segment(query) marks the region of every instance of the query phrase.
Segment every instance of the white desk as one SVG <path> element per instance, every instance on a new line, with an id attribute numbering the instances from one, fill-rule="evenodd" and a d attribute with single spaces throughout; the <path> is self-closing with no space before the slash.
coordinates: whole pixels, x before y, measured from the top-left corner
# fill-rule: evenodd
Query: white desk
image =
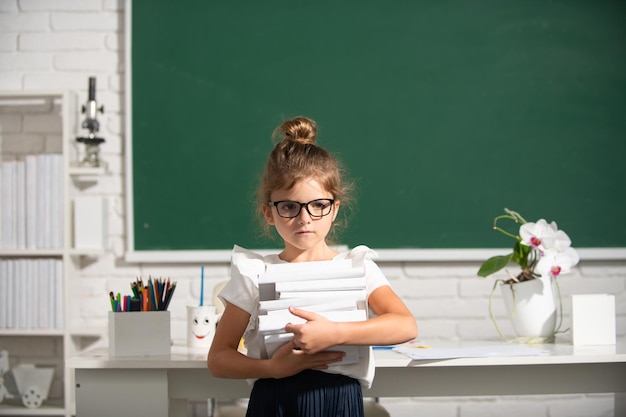
<path id="1" fill-rule="evenodd" d="M 494 357 L 486 358 L 467 358 L 425 361 L 414 361 L 393 351 L 376 351 L 376 375 L 372 389 L 363 391 L 366 397 L 468 396 L 481 395 L 523 395 L 589 393 L 617 393 L 615 415 L 619 416 L 625 405 L 622 401 L 626 392 L 626 340 L 621 339 L 616 346 L 575 347 L 567 344 L 543 345 L 539 346 L 550 352 L 549 356 Z M 186 416 L 188 399 L 205 399 L 209 398 L 228 399 L 248 397 L 251 387 L 243 380 L 216 379 L 207 370 L 205 353 L 174 346 L 169 357 L 110 358 L 107 349 L 97 349 L 72 357 L 65 366 L 75 370 L 76 390 L 76 408 L 78 417 L 129 415 L 138 416 Z"/>

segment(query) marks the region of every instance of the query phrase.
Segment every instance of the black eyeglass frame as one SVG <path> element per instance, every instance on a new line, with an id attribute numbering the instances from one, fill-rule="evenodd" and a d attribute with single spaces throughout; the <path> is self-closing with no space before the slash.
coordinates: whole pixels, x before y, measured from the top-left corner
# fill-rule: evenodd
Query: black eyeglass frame
<path id="1" fill-rule="evenodd" d="M 294 218 L 298 217 L 301 213 L 303 206 L 310 216 L 315 219 L 320 219 L 330 214 L 335 203 L 335 199 L 325 198 L 315 199 L 305 203 L 300 202 L 291 200 L 269 201 L 268 204 L 275 207 L 278 215 L 283 218 Z M 309 204 L 321 201 L 328 201 L 330 209 L 329 209 L 328 213 L 320 215 L 313 214 L 309 208 Z M 296 214 L 292 216 L 285 216 L 281 214 L 278 205 L 282 203 L 292 203 L 299 206 L 298 210 Z"/>

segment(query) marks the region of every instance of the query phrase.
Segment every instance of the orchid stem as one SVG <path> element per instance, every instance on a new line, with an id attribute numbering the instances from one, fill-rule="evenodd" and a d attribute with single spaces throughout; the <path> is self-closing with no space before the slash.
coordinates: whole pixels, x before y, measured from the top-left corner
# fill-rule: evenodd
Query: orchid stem
<path id="1" fill-rule="evenodd" d="M 563 321 L 563 309 L 562 294 L 561 292 L 559 283 L 557 278 L 554 279 L 554 280 L 558 295 L 559 301 L 559 321 L 554 334 L 561 333 L 561 328 Z M 567 329 L 563 331 L 564 332 L 568 331 L 567 330 Z"/>
<path id="2" fill-rule="evenodd" d="M 501 228 L 494 225 L 494 230 L 498 231 L 504 234 L 505 235 L 515 239 L 517 239 L 517 236 L 512 234 Z"/>
<path id="3" fill-rule="evenodd" d="M 507 341 L 507 339 L 501 331 L 498 325 L 497 321 L 493 312 L 492 303 L 494 293 L 496 290 L 499 280 L 495 280 L 494 285 L 490 294 L 489 301 L 489 310 L 490 316 L 498 333 L 502 339 L 503 341 Z"/>
<path id="4" fill-rule="evenodd" d="M 517 223 L 519 223 L 524 224 L 528 222 L 517 212 L 506 208 L 503 210 L 510 215 L 513 220 Z"/>

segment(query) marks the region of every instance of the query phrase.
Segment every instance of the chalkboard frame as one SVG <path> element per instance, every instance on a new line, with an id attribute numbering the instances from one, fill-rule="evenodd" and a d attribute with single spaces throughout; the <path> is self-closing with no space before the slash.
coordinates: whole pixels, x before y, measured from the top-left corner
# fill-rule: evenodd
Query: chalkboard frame
<path id="1" fill-rule="evenodd" d="M 229 248 L 205 250 L 189 250 L 184 248 L 168 249 L 163 251 L 158 249 L 141 250 L 135 250 L 135 239 L 133 179 L 134 174 L 132 161 L 133 149 L 133 132 L 132 125 L 133 121 L 132 102 L 134 93 L 132 87 L 132 65 L 131 54 L 132 48 L 131 1 L 127 0 L 127 38 L 126 59 L 128 76 L 126 80 L 127 86 L 127 116 L 126 121 L 127 153 L 127 210 L 128 227 L 127 231 L 128 259 L 149 259 L 156 256 L 163 260 L 162 254 L 178 253 L 171 258 L 180 259 L 213 258 L 219 261 L 224 260 L 229 252 Z M 493 251 L 492 249 L 443 247 L 408 247 L 404 245 L 397 248 L 383 247 L 379 249 L 379 253 L 383 253 L 386 258 L 392 260 L 412 260 L 429 259 L 452 258 L 458 260 L 484 259 L 484 255 Z M 623 245 L 607 247 L 591 245 L 589 250 L 583 248 L 583 254 L 588 253 L 589 258 L 594 259 L 606 258 L 611 259 L 617 259 L 626 258 Z M 484 215 L 491 218 L 500 212 L 491 206 L 491 212 Z M 508 242 L 503 240 L 502 247 L 506 247 Z M 486 221 L 484 230 L 488 230 L 489 226 Z M 376 244 L 370 245 L 376 248 Z"/>

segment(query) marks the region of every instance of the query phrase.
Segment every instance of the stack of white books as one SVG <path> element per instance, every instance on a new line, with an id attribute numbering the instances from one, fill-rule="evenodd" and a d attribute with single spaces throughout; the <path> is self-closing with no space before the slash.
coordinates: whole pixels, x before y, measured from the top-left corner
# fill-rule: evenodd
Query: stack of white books
<path id="1" fill-rule="evenodd" d="M 34 155 L 25 155 L 22 160 L 12 160 L 0 162 L 0 248 L 17 249 L 60 249 L 63 245 L 63 193 L 62 168 L 63 158 L 61 154 L 38 154 Z"/>
<path id="2" fill-rule="evenodd" d="M 316 313 L 332 321 L 339 322 L 348 322 L 363 321 L 367 319 L 367 303 L 365 271 L 364 266 L 354 266 L 352 260 L 341 260 L 275 264 L 268 265 L 265 274 L 259 277 L 260 304 L 259 309 L 259 331 L 264 336 L 266 351 L 270 357 L 278 347 L 291 339 L 293 334 L 285 332 L 284 328 L 288 323 L 303 324 L 305 320 L 290 313 L 288 307 L 294 307 Z M 358 362 L 360 357 L 367 353 L 367 347 L 347 346 L 334 346 L 328 350 L 343 351 L 346 355 L 338 365 L 344 365 Z"/>
<path id="3" fill-rule="evenodd" d="M 63 312 L 64 300 L 62 292 L 63 284 L 63 262 L 59 259 L 38 258 L 28 259 L 0 259 L 0 329 L 63 329 Z"/>

